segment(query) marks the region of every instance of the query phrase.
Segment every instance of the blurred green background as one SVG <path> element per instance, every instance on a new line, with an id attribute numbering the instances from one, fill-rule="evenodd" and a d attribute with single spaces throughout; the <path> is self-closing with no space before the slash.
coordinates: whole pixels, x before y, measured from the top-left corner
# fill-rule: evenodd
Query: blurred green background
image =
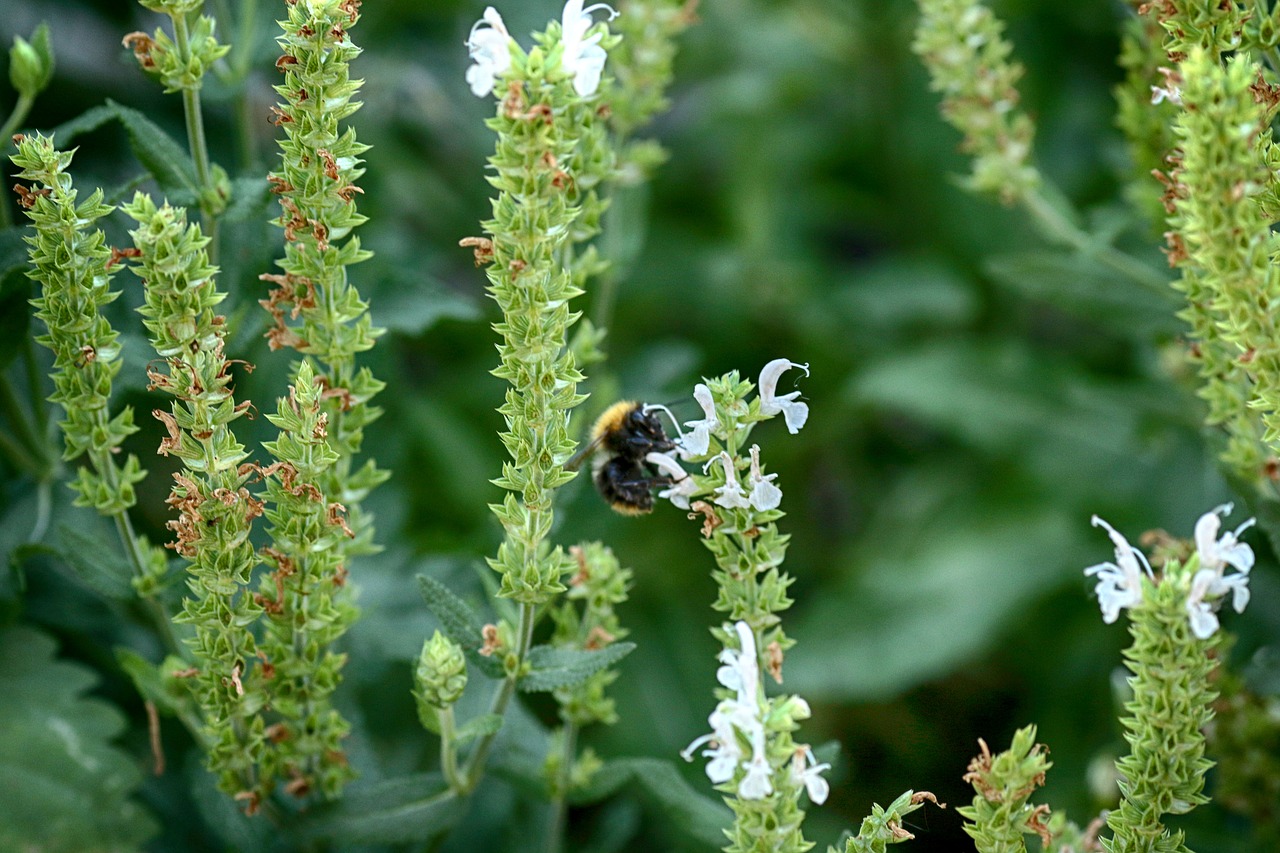
<path id="1" fill-rule="evenodd" d="M 785 493 L 794 599 L 785 689 L 802 693 L 815 708 L 803 739 L 841 744 L 828 805 L 809 811 L 808 833 L 821 847 L 905 788 L 928 789 L 955 806 L 972 796 L 960 779 L 980 737 L 1003 746 L 1016 726 L 1035 721 L 1054 762 L 1045 799 L 1085 823 L 1097 812 L 1107 759 L 1122 747 L 1113 690 L 1125 629 L 1103 625 L 1082 568 L 1112 557 L 1107 538 L 1088 524 L 1096 512 L 1132 536 L 1156 527 L 1187 536 L 1199 514 L 1230 497 L 1201 429 L 1202 410 L 1180 366 L 1176 305 L 1045 248 L 1019 212 L 965 194 L 952 178 L 968 168 L 909 47 L 915 4 L 869 0 L 702 0 L 699 23 L 682 38 L 671 107 L 649 130 L 671 153 L 650 187 L 624 199 L 645 230 L 605 238 L 644 244 L 622 275 L 606 343 L 610 359 L 592 371 L 587 417 L 618 396 L 671 403 L 688 419 L 699 416 L 688 395 L 698 378 L 737 369 L 750 377 L 775 356 L 811 364 L 812 376 L 800 383 L 813 415 L 796 437 L 774 423 L 755 434 Z M 482 2 L 368 1 L 352 38 L 366 49 L 354 69 L 366 82 L 355 124 L 368 152 L 362 239 L 377 255 L 352 273 L 386 335 L 368 361 L 389 387 L 365 448 L 395 475 L 370 501 L 385 552 L 351 567 L 363 616 L 348 636 L 351 656 L 339 702 L 356 726 L 349 752 L 366 783 L 433 767 L 433 739 L 418 726 L 409 694 L 411 663 L 433 627 L 412 578 L 424 570 L 467 592 L 500 534 L 485 504 L 498 498 L 500 381 L 492 377 L 495 310 L 460 238 L 477 233 L 489 210 L 483 164 L 493 140 L 482 122 L 492 107 L 466 90 L 464 40 Z M 694 524 L 667 505 L 644 519 L 617 517 L 581 481 L 568 488 L 556 541 L 604 540 L 635 573 L 634 592 L 620 613 L 638 645 L 613 688 L 622 722 L 583 735 L 601 755 L 671 758 L 706 727 L 715 672 L 711 566 Z M 1038 120 L 1037 164 L 1096 223 L 1114 225 L 1137 255 L 1162 269 L 1157 225 L 1137 220 L 1119 200 L 1126 153 L 1111 120 L 1122 4 L 1103 0 L 1063 4 L 1010 0 L 994 3 L 1027 67 L 1022 104 Z M 110 544 L 107 527 L 58 489 L 47 550 L 26 543 L 35 500 L 32 484 L 5 466 L 0 542 L 13 567 L 0 586 L 4 622 L 32 626 L 56 639 L 60 656 L 97 672 L 93 693 L 128 718 L 117 742 L 140 769 L 150 765 L 144 709 L 110 652 L 117 644 L 159 655 L 135 608 L 99 596 L 59 552 L 66 524 Z M 124 0 L 23 0 L 0 17 L 4 43 L 49 20 L 59 68 L 27 126 L 48 130 L 109 98 L 137 108 L 182 139 L 181 104 L 141 75 L 121 36 L 160 25 L 157 17 Z M 165 726 L 169 774 L 144 780 L 135 800 L 163 825 L 152 850 L 271 849 L 262 827 L 233 820 L 174 724 Z M 221 285 L 232 292 L 230 354 L 259 366 L 237 389 L 265 410 L 282 391 L 288 356 L 266 352 L 260 281 L 281 241 L 268 213 L 225 230 Z M 247 140 L 238 137 L 234 100 L 213 81 L 205 92 L 215 159 L 234 176 L 263 174 L 273 161 L 274 3 L 259 0 Z M 117 319 L 129 349 L 118 386 L 144 426 L 131 447 L 152 470 L 135 517 L 152 539 L 164 542 L 168 478 L 145 384 L 137 279 L 121 273 Z M 634 793 L 573 813 L 575 850 L 699 849 Z M 474 807 L 491 832 L 452 838 L 444 850 L 517 850 L 529 821 L 501 758 Z M 141 173 L 121 128 L 110 124 L 77 139 L 76 183 L 130 193 Z M 1262 556 L 1249 612 L 1223 620 L 1242 636 L 1234 655 L 1241 661 L 1280 630 L 1277 571 L 1262 536 L 1248 536 Z M 1187 824 L 1190 846 L 1217 851 L 1251 849 L 1221 809 L 1206 809 Z M 917 849 L 970 849 L 953 809 L 916 813 Z M 524 0 L 501 9 L 518 39 L 560 13 L 559 3 Z M 26 298 L 11 278 L 4 296 L 7 327 Z M 711 794 L 700 764 L 680 766 L 695 788 Z M 264 439 L 261 418 L 241 438 Z"/>

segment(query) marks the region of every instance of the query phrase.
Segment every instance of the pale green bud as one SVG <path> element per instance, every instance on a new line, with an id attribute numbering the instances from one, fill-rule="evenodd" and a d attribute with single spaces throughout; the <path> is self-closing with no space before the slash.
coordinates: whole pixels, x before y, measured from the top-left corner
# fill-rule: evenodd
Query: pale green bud
<path id="1" fill-rule="evenodd" d="M 16 35 L 9 54 L 10 64 L 10 80 L 13 87 L 24 98 L 33 98 L 41 91 L 47 87 L 52 78 L 54 67 L 54 59 L 47 24 L 42 23 L 35 29 L 30 42 Z"/>
<path id="2" fill-rule="evenodd" d="M 464 691 L 467 680 L 465 661 L 461 647 L 437 631 L 424 644 L 415 673 L 415 695 L 419 702 L 443 710 L 458 701 Z"/>

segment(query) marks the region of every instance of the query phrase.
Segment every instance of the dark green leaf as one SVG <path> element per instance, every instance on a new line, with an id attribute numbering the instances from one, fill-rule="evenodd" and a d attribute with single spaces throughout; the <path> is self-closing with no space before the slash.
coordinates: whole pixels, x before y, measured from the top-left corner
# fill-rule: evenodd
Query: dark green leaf
<path id="1" fill-rule="evenodd" d="M 261 175 L 247 175 L 237 178 L 231 182 L 231 193 L 229 203 L 222 217 L 223 222 L 237 222 L 251 219 L 266 218 L 265 213 L 271 196 L 268 183 Z"/>
<path id="2" fill-rule="evenodd" d="M 31 282 L 25 274 L 23 267 L 19 266 L 0 271 L 0 371 L 8 366 L 17 356 L 25 346 L 30 346 L 28 331 L 30 314 L 28 303 L 31 293 Z"/>
<path id="3" fill-rule="evenodd" d="M 56 128 L 53 132 L 56 146 L 65 149 L 76 136 L 95 130 L 111 120 L 118 120 L 126 132 L 135 156 L 156 181 L 162 192 L 170 195 L 173 202 L 188 204 L 195 200 L 197 189 L 194 164 L 186 148 L 141 112 L 108 99 L 104 105 L 90 110 Z M 175 196 L 175 191 L 181 191 L 180 197 Z"/>
<path id="4" fill-rule="evenodd" d="M 117 600 L 130 600 L 136 596 L 131 584 L 132 570 L 130 565 L 120 552 L 120 547 L 116 539 L 93 535 L 68 524 L 58 526 L 58 551 L 63 560 L 86 585 L 104 597 Z"/>
<path id="5" fill-rule="evenodd" d="M 477 319 L 481 314 L 474 300 L 447 288 L 439 281 L 421 274 L 411 276 L 395 275 L 390 286 L 381 288 L 371 303 L 372 318 L 376 326 L 410 336 L 420 335 L 441 320 L 448 319 L 468 321 Z"/>
<path id="6" fill-rule="evenodd" d="M 438 619 L 445 634 L 462 648 L 470 662 L 491 678 L 504 678 L 502 662 L 491 657 L 479 654 L 482 626 L 479 619 L 469 605 L 437 580 L 420 574 L 418 580 L 421 593 L 428 608 Z"/>
<path id="7" fill-rule="evenodd" d="M 546 692 L 579 684 L 594 674 L 618 662 L 635 648 L 634 643 L 619 642 L 594 651 L 538 646 L 531 649 L 526 659 L 531 669 L 519 682 L 519 689 L 525 692 Z"/>
<path id="8" fill-rule="evenodd" d="M 82 665 L 56 660 L 54 640 L 30 628 L 12 628 L 0 633 L 0 759 L 0 850 L 81 851 L 111 851 L 136 848 L 157 831 L 154 821 L 129 796 L 142 779 L 135 760 L 109 744 L 125 729 L 125 719 L 111 704 L 82 695 L 96 684 L 96 676 Z"/>
<path id="9" fill-rule="evenodd" d="M 349 844 L 391 844 L 427 841 L 448 831 L 466 810 L 465 804 L 449 791 L 439 773 L 427 773 L 365 785 L 351 785 L 341 801 L 315 809 L 300 825 L 302 838 Z"/>
<path id="10" fill-rule="evenodd" d="M 670 762 L 651 758 L 634 758 L 608 762 L 595 776 L 586 790 L 574 792 L 572 799 L 575 804 L 587 804 L 597 802 L 633 784 L 647 804 L 661 813 L 673 830 L 690 839 L 714 847 L 720 847 L 724 841 L 723 830 L 732 824 L 733 816 L 729 809 L 718 800 L 705 795 L 689 784 Z"/>

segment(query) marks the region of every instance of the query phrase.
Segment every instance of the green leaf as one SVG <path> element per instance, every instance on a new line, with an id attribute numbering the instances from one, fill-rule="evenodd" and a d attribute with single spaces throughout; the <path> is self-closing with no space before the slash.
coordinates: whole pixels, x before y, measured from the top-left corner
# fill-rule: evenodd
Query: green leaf
<path id="1" fill-rule="evenodd" d="M 1183 324 L 1175 315 L 1180 305 L 1176 292 L 1170 287 L 1167 294 L 1160 294 L 1123 279 L 1100 263 L 1076 253 L 1040 251 L 997 256 L 988 260 L 984 267 L 992 278 L 1025 297 L 1044 302 L 1071 314 L 1108 326 L 1126 337 L 1162 335 L 1170 336 L 1183 332 Z"/>
<path id="2" fill-rule="evenodd" d="M 124 601 L 132 599 L 136 596 L 131 583 L 132 571 L 130 564 L 120 552 L 118 543 L 113 539 L 86 532 L 80 528 L 65 523 L 58 526 L 58 552 L 62 559 L 82 581 L 94 591 L 106 598 Z"/>
<path id="3" fill-rule="evenodd" d="M 501 661 L 479 653 L 482 626 L 479 619 L 470 606 L 441 583 L 430 577 L 419 575 L 418 580 L 421 593 L 428 608 L 438 619 L 445 634 L 462 648 L 470 662 L 491 678 L 503 678 L 505 673 Z"/>
<path id="4" fill-rule="evenodd" d="M 134 850 L 158 831 L 156 823 L 130 796 L 142 779 L 135 760 L 109 743 L 123 731 L 127 722 L 117 709 L 102 700 L 83 696 L 98 681 L 94 673 L 81 665 L 55 659 L 56 643 L 45 634 L 21 626 L 0 633 L 0 763 L 0 850 L 37 850 L 47 853 Z"/>
<path id="5" fill-rule="evenodd" d="M 460 744 L 474 738 L 496 734 L 503 726 L 504 718 L 497 714 L 485 714 L 468 721 L 456 731 L 456 740 Z"/>
<path id="6" fill-rule="evenodd" d="M 372 296 L 370 302 L 372 319 L 375 326 L 410 336 L 420 335 L 442 320 L 474 321 L 482 315 L 474 299 L 447 288 L 437 279 L 415 273 L 414 275 L 394 274 Z"/>
<path id="7" fill-rule="evenodd" d="M 448 831 L 467 809 L 448 788 L 440 773 L 425 773 L 366 785 L 354 784 L 348 787 L 341 801 L 319 807 L 302 820 L 299 829 L 303 839 L 322 839 L 330 843 L 359 844 L 396 844 L 427 841 Z"/>
<path id="8" fill-rule="evenodd" d="M 140 163 L 152 176 L 171 202 L 190 205 L 195 202 L 198 191 L 194 164 L 186 148 L 141 112 L 108 99 L 105 105 L 91 109 L 58 127 L 53 132 L 56 144 L 65 149 L 76 136 L 92 131 L 113 120 L 119 121 L 129 138 L 132 150 Z"/>
<path id="9" fill-rule="evenodd" d="M 230 200 L 226 209 L 221 218 L 223 222 L 237 222 L 264 217 L 271 197 L 267 181 L 260 175 L 244 175 L 231 182 Z"/>
<path id="10" fill-rule="evenodd" d="M 531 670 L 519 681 L 519 690 L 526 692 L 545 692 L 572 686 L 583 682 L 592 675 L 618 662 L 636 648 L 634 643 L 618 642 L 595 651 L 561 648 L 543 645 L 532 648 L 526 658 Z"/>
<path id="11" fill-rule="evenodd" d="M 572 792 L 571 799 L 577 806 L 595 803 L 626 788 L 636 790 L 649 807 L 661 812 L 671 828 L 686 838 L 717 848 L 724 843 L 723 830 L 732 824 L 733 816 L 729 809 L 717 799 L 706 796 L 688 783 L 671 762 L 652 758 L 633 758 L 608 762 L 596 773 L 589 787 Z"/>

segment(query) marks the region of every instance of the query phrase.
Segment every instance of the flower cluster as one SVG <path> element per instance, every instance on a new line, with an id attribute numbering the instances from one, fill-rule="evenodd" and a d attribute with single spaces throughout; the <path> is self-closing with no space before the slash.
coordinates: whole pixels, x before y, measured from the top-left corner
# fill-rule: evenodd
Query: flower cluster
<path id="1" fill-rule="evenodd" d="M 603 10 L 611 21 L 618 13 L 604 2 L 584 8 L 583 0 L 568 0 L 561 14 L 559 68 L 571 78 L 574 90 L 581 97 L 593 96 L 598 89 L 607 55 L 604 42 L 608 31 L 603 29 L 592 32 L 594 12 Z M 512 66 L 512 48 L 520 50 L 510 35 L 499 12 L 492 6 L 485 8 L 482 19 L 473 26 L 466 43 L 472 62 L 465 76 L 473 94 L 479 97 L 488 96 Z"/>
<path id="2" fill-rule="evenodd" d="M 1224 504 L 1201 516 L 1195 527 L 1195 557 L 1184 566 L 1166 567 L 1163 579 L 1158 579 L 1146 557 L 1109 524 L 1094 515 L 1092 525 L 1104 527 L 1113 542 L 1116 562 L 1106 562 L 1085 569 L 1086 576 L 1097 576 L 1095 590 L 1106 624 L 1115 622 L 1121 610 L 1136 608 L 1144 602 L 1144 591 L 1172 577 L 1181 579 L 1187 589 L 1185 607 L 1191 629 L 1198 639 L 1207 639 L 1217 630 L 1219 623 L 1215 612 L 1227 594 L 1232 595 L 1232 607 L 1242 613 L 1249 600 L 1248 578 L 1254 562 L 1254 553 L 1249 545 L 1240 541 L 1239 535 L 1256 522 L 1252 518 L 1219 536 L 1222 519 L 1232 511 L 1232 504 Z M 1237 570 L 1231 574 L 1225 574 L 1228 566 Z"/>

